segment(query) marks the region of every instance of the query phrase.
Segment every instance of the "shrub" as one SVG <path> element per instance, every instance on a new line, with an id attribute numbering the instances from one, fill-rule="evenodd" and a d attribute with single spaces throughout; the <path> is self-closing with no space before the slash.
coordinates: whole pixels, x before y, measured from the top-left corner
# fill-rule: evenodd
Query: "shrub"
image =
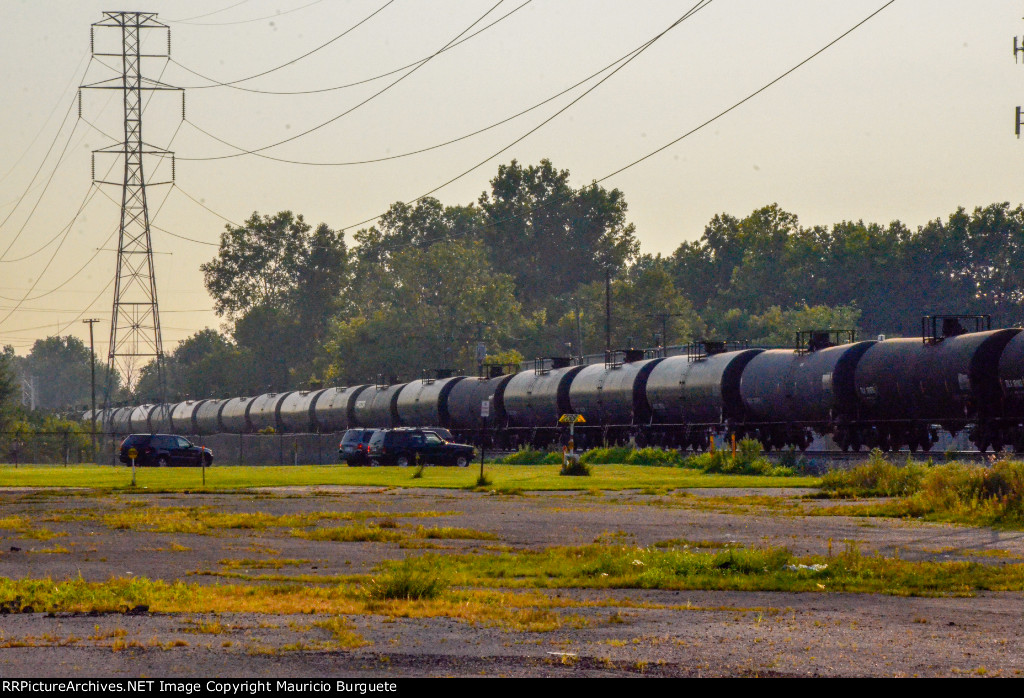
<path id="1" fill-rule="evenodd" d="M 843 495 L 864 496 L 907 496 L 917 492 L 920 488 L 928 468 L 919 464 L 909 463 L 901 467 L 887 460 L 879 449 L 873 449 L 867 462 L 849 470 L 830 470 L 823 475 L 821 489 Z"/>
<path id="2" fill-rule="evenodd" d="M 553 464 L 557 464 L 561 463 L 561 454 L 558 452 L 550 452 L 541 450 L 537 450 L 527 447 L 500 459 L 499 462 L 503 464 L 528 465 Z"/>
<path id="3" fill-rule="evenodd" d="M 570 459 L 565 462 L 560 470 L 560 475 L 569 476 L 589 476 L 591 472 L 590 466 L 580 460 Z"/>
<path id="4" fill-rule="evenodd" d="M 391 565 L 381 577 L 371 580 L 368 589 L 369 596 L 374 599 L 383 600 L 395 599 L 408 600 L 435 599 L 442 595 L 449 586 L 448 580 L 437 573 L 435 569 L 429 567 L 425 568 L 415 560 L 407 559 L 399 563 Z"/>

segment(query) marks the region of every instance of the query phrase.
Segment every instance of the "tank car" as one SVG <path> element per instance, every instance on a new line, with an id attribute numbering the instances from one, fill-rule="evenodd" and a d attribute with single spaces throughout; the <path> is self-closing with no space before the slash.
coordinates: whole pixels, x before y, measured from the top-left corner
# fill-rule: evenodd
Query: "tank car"
<path id="1" fill-rule="evenodd" d="M 1002 395 L 1003 416 L 999 421 L 997 439 L 1003 443 L 1011 443 L 1016 454 L 1024 452 L 1024 332 L 1021 332 L 1008 343 L 1000 357 L 998 368 L 999 379 Z"/>
<path id="2" fill-rule="evenodd" d="M 570 385 L 575 377 L 586 366 L 570 366 L 568 359 L 558 358 L 536 361 L 533 368 L 517 373 L 505 386 L 503 398 L 509 425 L 508 429 L 510 445 L 515 446 L 523 444 L 545 445 L 558 441 L 558 420 L 561 415 L 572 412 L 569 396 Z"/>
<path id="3" fill-rule="evenodd" d="M 218 414 L 219 431 L 229 433 L 247 433 L 252 431 L 248 418 L 248 408 L 253 399 L 248 397 L 235 397 L 225 401 Z"/>
<path id="4" fill-rule="evenodd" d="M 144 404 L 131 409 L 128 415 L 128 429 L 130 433 L 150 433 L 148 420 L 150 411 L 155 406 L 151 404 Z"/>
<path id="5" fill-rule="evenodd" d="M 149 433 L 172 433 L 171 413 L 174 405 L 165 403 L 154 405 L 150 411 L 147 420 Z"/>
<path id="6" fill-rule="evenodd" d="M 587 365 L 572 378 L 569 388 L 569 413 L 581 414 L 586 421 L 584 425 L 576 428 L 578 435 L 574 441 L 582 446 L 599 443 L 624 443 L 631 438 L 646 439 L 646 432 L 639 429 L 650 422 L 652 412 L 646 396 L 646 386 L 650 375 L 663 358 L 643 359 L 643 351 L 637 353 L 629 352 L 618 352 L 608 357 L 605 362 Z"/>
<path id="7" fill-rule="evenodd" d="M 299 433 L 307 433 L 316 431 L 313 413 L 313 408 L 317 399 L 326 389 L 311 391 L 295 391 L 287 394 L 281 402 L 278 408 L 278 421 L 283 431 Z"/>
<path id="8" fill-rule="evenodd" d="M 426 378 L 409 382 L 398 392 L 395 401 L 396 425 L 407 426 L 436 426 L 450 428 L 451 422 L 448 405 L 450 393 L 455 386 L 465 378 L 464 376 L 455 376 L 434 379 Z"/>
<path id="9" fill-rule="evenodd" d="M 206 402 L 212 402 L 208 400 L 187 400 L 173 405 L 170 413 L 171 433 L 186 435 L 200 434 L 200 430 L 195 422 L 195 418 L 199 407 Z"/>
<path id="10" fill-rule="evenodd" d="M 407 385 L 403 383 L 388 386 L 384 385 L 370 386 L 360 393 L 354 404 L 353 413 L 353 426 L 367 428 L 389 428 L 399 425 L 395 405 L 399 392 Z"/>
<path id="11" fill-rule="evenodd" d="M 822 435 L 835 432 L 844 445 L 856 444 L 860 437 L 850 423 L 855 420 L 858 406 L 854 384 L 854 375 L 857 364 L 876 342 L 868 341 L 835 345 L 829 332 L 800 333 L 796 350 L 768 350 L 754 357 L 744 369 L 740 384 L 740 392 L 746 412 L 744 425 L 737 427 L 737 434 L 756 437 L 767 448 L 791 445 L 806 449 L 815 433 Z"/>
<path id="12" fill-rule="evenodd" d="M 937 316 L 924 319 L 931 322 L 931 332 L 923 332 L 923 338 L 901 338 L 878 342 L 860 359 L 854 375 L 860 410 L 860 420 L 870 437 L 868 445 L 894 450 L 903 446 L 929 448 L 934 440 L 930 425 L 938 425 L 954 435 L 971 423 L 978 425 L 972 432 L 972 440 L 982 452 L 990 446 L 999 449 L 1003 446 L 1001 433 L 992 427 L 1003 413 L 1002 394 L 999 379 L 999 362 L 1005 348 L 1022 331 L 1016 328 L 966 333 L 961 322 L 966 319 L 978 320 L 978 316 Z"/>
<path id="13" fill-rule="evenodd" d="M 487 377 L 470 377 L 455 384 L 448 396 L 447 404 L 451 424 L 450 428 L 458 442 L 479 442 L 479 432 L 482 425 L 481 408 L 484 401 L 488 402 L 489 415 L 486 421 L 486 426 L 495 437 L 500 447 L 508 447 L 504 438 L 508 422 L 508 417 L 504 405 L 504 392 L 507 385 L 514 377 L 516 373 Z"/>
<path id="14" fill-rule="evenodd" d="M 118 408 L 113 408 L 109 415 L 109 421 L 105 430 L 109 433 L 119 435 L 126 435 L 132 433 L 130 422 L 130 416 L 137 408 L 129 406 Z"/>
<path id="15" fill-rule="evenodd" d="M 281 425 L 279 421 L 279 411 L 282 403 L 292 392 L 283 392 L 281 393 L 269 393 L 255 397 L 250 401 L 247 408 L 246 417 L 251 431 L 271 431 L 276 432 L 281 430 Z"/>
<path id="16" fill-rule="evenodd" d="M 312 406 L 315 427 L 321 432 L 343 431 L 355 425 L 354 411 L 356 402 L 365 389 L 374 386 L 364 385 L 328 388 L 320 393 Z"/>
<path id="17" fill-rule="evenodd" d="M 202 401 L 197 406 L 194 413 L 193 420 L 196 435 L 212 435 L 223 431 L 220 420 L 221 411 L 230 400 L 228 399 L 211 399 Z"/>
<path id="18" fill-rule="evenodd" d="M 652 438 L 662 445 L 702 450 L 707 448 L 712 434 L 726 424 L 744 421 L 745 411 L 740 393 L 740 379 L 747 364 L 764 350 L 737 348 L 725 342 L 702 342 L 690 346 L 686 354 L 668 357 L 653 369 L 646 383 L 647 399 L 652 411 Z"/>

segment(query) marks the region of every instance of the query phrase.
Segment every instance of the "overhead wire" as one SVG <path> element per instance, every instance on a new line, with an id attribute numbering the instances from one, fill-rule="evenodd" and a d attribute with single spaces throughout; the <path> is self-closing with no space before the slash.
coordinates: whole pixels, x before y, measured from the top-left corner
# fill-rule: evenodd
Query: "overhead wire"
<path id="1" fill-rule="evenodd" d="M 519 143 L 552 121 L 599 87 L 638 57 L 651 46 L 669 32 L 711 4 L 715 0 L 698 0 L 693 6 L 666 28 L 640 46 L 629 54 L 627 59 L 618 61 L 618 66 L 595 84 L 554 113 L 526 132 L 498 150 L 457 175 L 406 203 L 416 203 L 474 171 L 502 153 Z M 344 231 L 374 221 L 381 217 L 383 213 L 340 229 Z"/>
<path id="2" fill-rule="evenodd" d="M 250 19 L 238 19 L 231 21 L 190 21 L 186 19 L 167 19 L 177 25 L 192 25 L 198 27 L 226 27 L 230 25 L 247 25 L 256 21 L 262 21 L 265 19 L 275 19 L 313 6 L 325 1 L 323 0 L 315 0 L 302 6 L 261 17 L 254 17 Z M 233 8 L 239 5 L 232 5 Z M 209 14 L 215 14 L 214 11 Z"/>
<path id="3" fill-rule="evenodd" d="M 221 13 L 239 6 L 250 1 L 248 0 L 240 0 L 240 1 L 226 7 L 190 17 L 178 20 L 170 19 L 165 19 L 164 21 L 175 23 L 186 23 L 192 20 L 199 19 Z"/>
<path id="4" fill-rule="evenodd" d="M 220 82 L 197 72 L 172 59 L 172 63 L 192 74 L 212 82 L 214 84 L 187 86 L 178 86 L 188 90 L 205 89 L 224 87 L 256 94 L 283 95 L 293 95 L 316 94 L 345 89 L 369 83 L 403 71 L 431 59 L 436 54 L 431 54 L 400 67 L 370 77 L 347 83 L 330 87 L 302 90 L 269 90 L 246 87 L 233 83 Z M 534 0 L 526 0 L 513 9 L 477 30 L 453 43 L 437 53 L 446 52 L 472 39 L 498 24 L 530 4 Z"/>
<path id="5" fill-rule="evenodd" d="M 218 156 L 198 157 L 179 157 L 185 161 L 199 161 L 222 160 L 253 154 L 258 155 L 263 151 L 299 139 L 331 124 L 353 112 L 389 90 L 412 75 L 429 62 L 429 60 L 417 65 L 412 69 L 365 99 L 339 114 L 313 127 L 282 140 L 254 149 L 245 149 L 219 139 L 187 119 L 188 123 L 205 134 L 240 151 L 236 153 Z M 506 0 L 498 0 L 498 2 L 438 51 L 432 55 L 431 59 L 437 56 L 447 47 L 479 23 Z"/>
<path id="6" fill-rule="evenodd" d="M 388 0 L 383 5 L 354 25 L 319 46 L 295 58 L 264 71 L 242 78 L 230 81 L 216 81 L 170 58 L 168 60 L 183 69 L 201 78 L 217 82 L 218 86 L 230 86 L 242 82 L 246 82 L 272 73 L 294 64 L 321 50 L 344 37 L 391 5 L 396 0 Z"/>
<path id="7" fill-rule="evenodd" d="M 867 23 L 897 1 L 889 0 L 887 2 L 816 51 L 732 105 L 676 138 L 623 166 L 592 181 L 591 186 L 595 186 L 633 167 L 702 130 L 761 94 L 834 46 Z M 428 242 L 434 242 L 453 237 L 462 237 L 515 220 L 524 218 L 536 212 L 567 201 L 568 197 L 563 196 L 554 198 L 537 205 L 528 207 L 526 211 L 508 216 L 502 219 L 467 229 L 455 235 L 440 237 Z M 377 220 L 386 214 L 383 213 L 358 223 L 346 226 L 339 230 L 344 231 Z M 411 246 L 415 243 L 405 243 L 393 246 L 388 249 L 396 250 Z M 420 197 L 412 201 L 418 201 L 425 197 Z"/>

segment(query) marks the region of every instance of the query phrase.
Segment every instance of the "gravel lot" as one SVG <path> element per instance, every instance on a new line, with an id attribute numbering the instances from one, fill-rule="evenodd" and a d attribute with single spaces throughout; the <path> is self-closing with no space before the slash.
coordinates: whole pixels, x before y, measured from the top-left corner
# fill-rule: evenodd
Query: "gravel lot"
<path id="1" fill-rule="evenodd" d="M 8 614 L 0 620 L 0 676 L 418 676 L 449 675 L 521 676 L 916 675 L 1019 675 L 1024 669 L 1024 595 L 990 592 L 969 598 L 909 598 L 869 594 L 561 589 L 544 592 L 564 600 L 598 602 L 566 609 L 580 620 L 548 632 L 524 632 L 441 618 L 388 618 L 378 615 L 350 615 L 354 629 L 372 644 L 352 650 L 287 650 L 287 646 L 328 637 L 315 615 L 219 614 Z M 211 511 L 283 514 L 336 511 L 385 512 L 404 525 L 456 526 L 494 533 L 500 540 L 442 540 L 436 544 L 451 551 L 484 551 L 497 544 L 526 549 L 613 539 L 620 544 L 647 546 L 668 538 L 785 546 L 797 554 L 827 552 L 830 542 L 856 541 L 862 550 L 913 559 L 971 559 L 989 564 L 1019 564 L 1024 555 L 1024 533 L 889 520 L 800 515 L 799 509 L 830 504 L 802 499 L 800 490 L 695 490 L 685 497 L 616 492 L 503 495 L 460 491 L 319 487 L 218 494 L 98 494 L 86 491 L 7 490 L 0 492 L 0 519 L 19 516 L 60 535 L 45 541 L 0 527 L 0 577 L 102 580 L 118 575 L 216 585 L 234 580 L 197 572 L 223 572 L 225 560 L 278 558 L 310 561 L 278 570 L 281 574 L 338 575 L 370 572 L 379 561 L 424 553 L 392 543 L 314 541 L 289 536 L 287 530 L 217 530 L 211 535 L 153 533 L 111 528 L 102 522 L 102 514 L 160 507 L 209 507 Z M 214 622 L 221 627 L 215 635 L 196 630 Z M 400 516 L 425 512 L 443 513 L 426 518 Z M 1004 551 L 999 556 L 976 557 L 983 551 Z M 64 521 L 40 522 L 56 513 Z"/>

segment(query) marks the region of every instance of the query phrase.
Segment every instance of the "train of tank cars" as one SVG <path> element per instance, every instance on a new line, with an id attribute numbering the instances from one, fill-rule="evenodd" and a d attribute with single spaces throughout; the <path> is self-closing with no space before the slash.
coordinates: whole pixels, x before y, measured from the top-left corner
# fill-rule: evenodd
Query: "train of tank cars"
<path id="1" fill-rule="evenodd" d="M 449 429 L 457 440 L 509 449 L 529 445 L 542 448 L 564 439 L 565 427 L 558 424 L 562 414 L 582 415 L 584 421 L 575 426 L 575 444 L 626 443 L 703 450 L 719 435 L 756 438 L 768 449 L 806 448 L 815 435 L 829 435 L 843 451 L 867 448 L 929 450 L 942 429 L 954 435 L 966 429 L 978 450 L 1024 449 L 1024 328 L 992 329 L 988 316 L 925 316 L 920 337 L 853 341 L 853 332 L 828 330 L 797 333 L 796 349 L 759 349 L 723 342 L 703 342 L 669 351 L 621 350 L 590 362 L 560 358 L 535 360 L 527 367 L 490 367 L 485 376 L 445 376 L 389 385 L 373 384 L 154 405 L 97 410 L 97 429 L 107 434 L 174 433 L 185 435 L 264 432 L 329 433 L 354 428 L 386 428 L 402 426 L 440 426 Z"/>

